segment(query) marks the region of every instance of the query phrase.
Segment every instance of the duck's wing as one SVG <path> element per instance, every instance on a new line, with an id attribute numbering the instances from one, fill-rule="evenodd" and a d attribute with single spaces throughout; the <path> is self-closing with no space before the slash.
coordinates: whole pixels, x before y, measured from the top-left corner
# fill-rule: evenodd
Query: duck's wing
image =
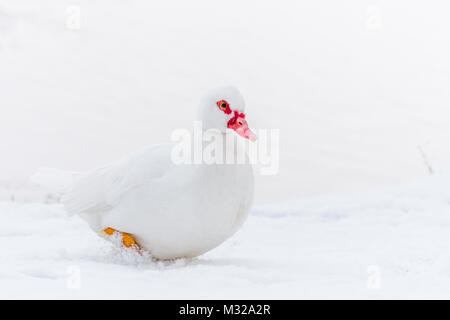
<path id="1" fill-rule="evenodd" d="M 62 201 L 69 215 L 84 213 L 95 213 L 108 211 L 113 208 L 127 192 L 144 184 L 150 184 L 166 175 L 175 165 L 171 160 L 171 155 L 172 145 L 166 144 L 147 148 L 115 163 L 98 169 L 81 176 L 65 194 L 62 199 Z"/>

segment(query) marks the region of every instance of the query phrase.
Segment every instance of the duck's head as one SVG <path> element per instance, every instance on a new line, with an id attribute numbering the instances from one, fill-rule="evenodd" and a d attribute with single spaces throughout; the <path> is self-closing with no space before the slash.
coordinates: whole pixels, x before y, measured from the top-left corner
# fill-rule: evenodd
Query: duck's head
<path id="1" fill-rule="evenodd" d="M 244 138 L 255 142 L 257 138 L 256 134 L 251 131 L 245 118 L 245 103 L 243 97 L 237 88 L 230 86 L 228 87 L 219 87 L 208 92 L 201 101 L 200 110 L 200 118 L 205 129 L 216 129 L 224 132 L 228 129 L 234 130 L 239 135 Z"/>

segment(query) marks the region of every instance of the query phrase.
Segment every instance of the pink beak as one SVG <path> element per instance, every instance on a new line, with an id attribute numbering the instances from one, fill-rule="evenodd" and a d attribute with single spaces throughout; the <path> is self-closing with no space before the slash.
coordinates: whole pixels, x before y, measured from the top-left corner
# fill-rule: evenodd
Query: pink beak
<path id="1" fill-rule="evenodd" d="M 248 139 L 253 142 L 257 140 L 257 137 L 255 133 L 248 127 L 248 123 L 247 122 L 243 116 L 236 116 L 236 117 L 232 119 L 234 120 L 229 122 L 228 127 L 228 128 L 232 129 L 239 135 L 244 138 Z"/>

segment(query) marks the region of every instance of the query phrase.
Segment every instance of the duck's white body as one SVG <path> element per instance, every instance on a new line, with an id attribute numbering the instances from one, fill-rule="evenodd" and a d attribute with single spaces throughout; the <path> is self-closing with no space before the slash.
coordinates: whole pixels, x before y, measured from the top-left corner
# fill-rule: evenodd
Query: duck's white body
<path id="1" fill-rule="evenodd" d="M 237 231 L 249 214 L 253 198 L 253 173 L 248 161 L 244 164 L 176 164 L 172 159 L 173 144 L 166 144 L 151 147 L 113 164 L 85 174 L 77 175 L 75 181 L 66 189 L 62 200 L 68 212 L 83 217 L 94 231 L 104 235 L 103 230 L 110 228 L 131 234 L 141 248 L 148 250 L 154 257 L 162 259 L 197 256 L 219 245 Z M 211 91 L 203 100 L 200 107 L 200 117 L 203 122 L 204 129 L 214 129 L 218 139 L 228 134 L 234 134 L 230 129 L 247 139 L 256 138 L 247 125 L 243 111 L 245 104 L 238 90 L 232 87 L 226 87 Z M 234 146 L 225 146 L 225 152 L 239 153 Z"/>
<path id="2" fill-rule="evenodd" d="M 97 232 L 101 233 L 104 229 L 109 227 L 132 234 L 138 244 L 157 258 L 166 259 L 197 256 L 219 245 L 237 231 L 247 217 L 251 207 L 253 196 L 253 174 L 251 166 L 247 164 L 219 165 L 218 164 L 176 165 L 171 160 L 172 144 L 150 147 L 128 158 L 80 177 L 63 199 L 66 209 L 72 214 L 79 214 Z"/>

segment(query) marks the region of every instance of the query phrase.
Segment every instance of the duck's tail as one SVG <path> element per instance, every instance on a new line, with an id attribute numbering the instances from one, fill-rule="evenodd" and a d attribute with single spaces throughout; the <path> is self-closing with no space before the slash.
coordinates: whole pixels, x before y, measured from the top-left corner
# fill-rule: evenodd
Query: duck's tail
<path id="1" fill-rule="evenodd" d="M 81 175 L 80 173 L 76 172 L 72 172 L 61 170 L 49 168 L 40 168 L 35 174 L 30 177 L 31 182 L 35 184 L 39 185 L 45 188 L 50 192 L 58 196 L 62 195 L 70 189 Z"/>

